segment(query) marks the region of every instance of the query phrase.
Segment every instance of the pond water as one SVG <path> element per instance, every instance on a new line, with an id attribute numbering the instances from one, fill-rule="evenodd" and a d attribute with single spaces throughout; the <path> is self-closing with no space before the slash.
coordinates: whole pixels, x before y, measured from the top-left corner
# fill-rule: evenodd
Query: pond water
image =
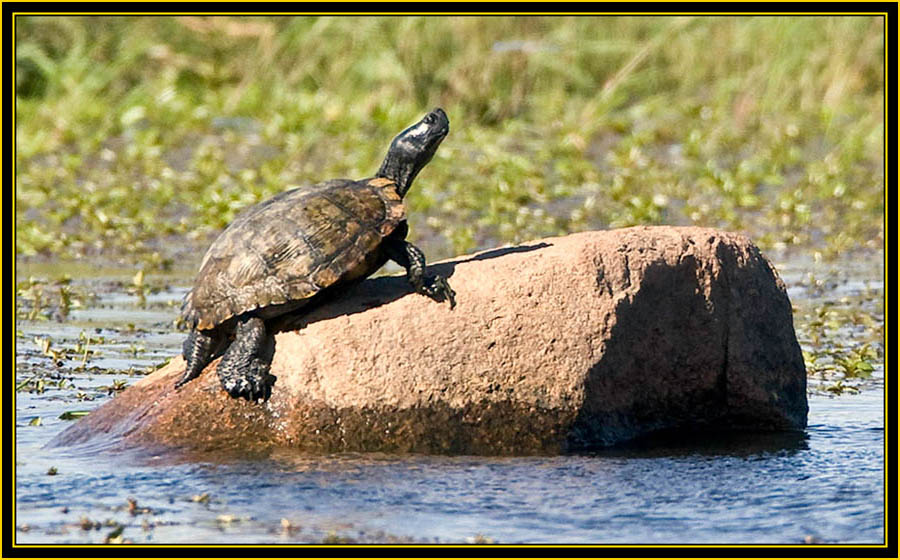
<path id="1" fill-rule="evenodd" d="M 802 435 L 742 435 L 650 441 L 590 454 L 547 457 L 495 457 L 352 454 L 306 456 L 283 451 L 261 460 L 201 460 L 127 452 L 112 453 L 96 447 L 49 448 L 44 445 L 72 422 L 59 418 L 67 412 L 91 410 L 178 352 L 183 336 L 171 327 L 183 289 L 162 282 L 138 306 L 126 283 L 101 290 L 88 306 L 70 311 L 65 321 L 19 320 L 17 330 L 16 459 L 16 543 L 21 544 L 131 542 L 138 544 L 193 543 L 583 543 L 628 544 L 693 543 L 726 544 L 881 543 L 884 538 L 884 409 L 883 365 L 876 366 L 875 380 L 858 393 L 831 397 L 821 391 L 810 396 L 809 429 Z M 841 283 L 842 297 L 881 289 L 880 279 L 862 275 Z M 784 274 L 796 305 L 816 298 L 799 273 Z M 40 339 L 52 338 L 57 357 L 41 349 Z M 89 338 L 87 359 L 77 341 Z M 85 279 L 94 288 L 107 281 Z M 43 381 L 40 391 L 30 385 Z"/>
<path id="2" fill-rule="evenodd" d="M 118 524 L 126 526 L 121 534 L 136 543 L 260 543 L 315 542 L 342 537 L 359 542 L 476 542 L 485 538 L 497 543 L 800 543 L 807 539 L 824 542 L 877 543 L 884 539 L 883 391 L 872 391 L 853 396 L 811 398 L 810 427 L 803 437 L 743 436 L 725 439 L 648 445 L 579 456 L 507 458 L 363 455 L 300 456 L 278 455 L 259 461 L 215 463 L 174 463 L 166 459 L 40 448 L 52 430 L 30 431 L 17 441 L 17 543 L 101 542 Z M 102 524 L 100 528 L 81 529 L 82 517 Z M 135 515 L 128 512 L 128 498 L 138 502 Z M 52 465 L 57 475 L 46 474 Z"/>

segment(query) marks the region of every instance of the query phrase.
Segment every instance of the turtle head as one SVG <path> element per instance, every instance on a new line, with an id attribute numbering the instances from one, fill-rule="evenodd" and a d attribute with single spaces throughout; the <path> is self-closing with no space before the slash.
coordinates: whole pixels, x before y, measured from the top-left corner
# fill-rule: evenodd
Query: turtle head
<path id="1" fill-rule="evenodd" d="M 388 178 L 396 183 L 401 197 L 405 196 L 416 176 L 421 170 L 432 158 L 441 142 L 449 132 L 449 120 L 442 108 L 435 108 L 415 124 L 406 129 L 396 136 L 391 144 L 386 157 L 376 176 Z"/>

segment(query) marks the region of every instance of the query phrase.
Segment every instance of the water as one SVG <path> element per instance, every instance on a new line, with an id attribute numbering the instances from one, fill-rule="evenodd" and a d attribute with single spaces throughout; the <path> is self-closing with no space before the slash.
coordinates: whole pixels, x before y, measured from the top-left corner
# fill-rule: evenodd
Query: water
<path id="1" fill-rule="evenodd" d="M 55 429 L 20 431 L 17 458 L 17 527 L 28 524 L 29 531 L 17 531 L 18 543 L 101 542 L 111 528 L 84 530 L 77 526 L 82 516 L 102 522 L 111 519 L 126 526 L 122 534 L 136 543 L 270 543 L 318 541 L 336 535 L 364 542 L 474 542 L 479 535 L 498 543 L 799 543 L 808 537 L 826 542 L 877 543 L 883 540 L 883 391 L 871 391 L 839 398 L 812 397 L 809 428 L 805 436 L 736 436 L 716 441 L 651 444 L 579 456 L 504 458 L 363 455 L 295 456 L 286 452 L 261 461 L 178 463 L 172 459 L 39 449 Z M 151 513 L 127 513 L 129 496 Z M 191 501 L 194 496 L 208 494 L 209 502 Z M 282 518 L 299 530 L 284 530 Z M 55 477 L 45 474 L 51 465 L 58 469 Z"/>
<path id="2" fill-rule="evenodd" d="M 73 312 L 66 323 L 20 321 L 17 342 L 17 383 L 40 372 L 46 380 L 67 379 L 67 386 L 16 394 L 16 543 L 97 543 L 122 539 L 138 544 L 191 543 L 262 543 L 351 542 L 480 543 L 728 544 L 879 543 L 884 539 L 884 415 L 883 362 L 861 392 L 833 398 L 817 393 L 810 397 L 809 429 L 802 435 L 750 435 L 647 442 L 587 455 L 501 458 L 363 454 L 306 456 L 283 450 L 261 460 L 151 456 L 137 452 L 109 453 L 100 446 L 56 449 L 43 447 L 71 422 L 59 418 L 65 411 L 93 409 L 109 399 L 114 379 L 133 384 L 146 370 L 177 353 L 182 337 L 170 325 L 182 288 L 158 291 L 141 310 L 117 291 L 100 294 L 94 307 Z M 80 369 L 77 355 L 53 365 L 32 341 L 34 336 L 52 336 L 55 348 L 71 347 L 82 331 L 105 339 L 91 347 L 101 352 Z M 840 297 L 883 289 L 880 281 L 856 277 L 840 285 Z M 789 285 L 794 303 L 817 299 L 797 280 Z M 853 337 L 858 325 L 845 332 Z"/>

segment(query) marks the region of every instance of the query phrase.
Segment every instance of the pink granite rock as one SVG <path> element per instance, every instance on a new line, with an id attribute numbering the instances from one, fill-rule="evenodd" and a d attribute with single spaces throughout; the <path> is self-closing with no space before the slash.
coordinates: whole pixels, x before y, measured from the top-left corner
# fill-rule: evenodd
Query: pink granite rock
<path id="1" fill-rule="evenodd" d="M 74 444 L 112 435 L 127 445 L 168 446 L 201 451 L 264 453 L 278 446 L 316 452 L 363 451 L 485 454 L 555 453 L 614 444 L 666 429 L 802 430 L 807 424 L 806 375 L 785 288 L 767 259 L 745 236 L 702 228 L 637 227 L 619 230 L 588 232 L 490 250 L 433 265 L 429 269 L 448 277 L 458 296 L 456 309 L 411 292 L 403 276 L 367 280 L 337 300 L 299 318 L 298 329 L 279 333 L 271 372 L 278 377 L 270 400 L 261 404 L 229 398 L 219 385 L 214 361 L 200 377 L 179 390 L 173 388 L 185 364 L 179 356 L 59 435 L 56 444 Z"/>

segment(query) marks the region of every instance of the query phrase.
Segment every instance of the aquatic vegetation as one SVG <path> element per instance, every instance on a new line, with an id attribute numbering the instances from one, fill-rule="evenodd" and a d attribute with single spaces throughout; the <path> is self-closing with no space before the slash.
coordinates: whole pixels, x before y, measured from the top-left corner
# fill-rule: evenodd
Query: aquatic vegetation
<path id="1" fill-rule="evenodd" d="M 65 277 L 61 283 L 34 276 L 18 284 L 17 315 L 21 328 L 17 329 L 16 372 L 15 393 L 45 396 L 49 399 L 61 399 L 73 403 L 108 398 L 124 390 L 131 382 L 126 378 L 148 374 L 171 358 L 169 349 L 155 345 L 149 349 L 145 338 L 169 332 L 169 327 L 152 329 L 146 324 L 139 328 L 118 322 L 101 321 L 102 327 L 92 326 L 94 315 L 117 307 L 123 309 L 124 316 L 129 317 L 128 309 L 136 304 L 127 302 L 128 284 L 105 277 L 97 282 L 85 277 L 73 282 Z M 71 301 L 78 300 L 78 305 L 70 304 L 71 312 L 64 314 L 53 312 L 60 300 L 55 298 L 59 286 L 67 288 Z M 144 283 L 148 297 L 162 289 L 161 284 L 156 280 Z M 83 416 L 86 412 L 73 410 L 58 416 L 60 420 L 72 420 Z M 160 306 L 160 302 L 150 300 L 139 308 L 150 310 Z M 102 381 L 109 376 L 114 376 L 111 381 Z M 39 294 L 50 294 L 53 298 Z"/>
<path id="2" fill-rule="evenodd" d="M 494 544 L 494 540 L 479 533 L 473 537 L 471 537 L 466 541 L 471 544 Z"/>
<path id="3" fill-rule="evenodd" d="M 17 318 L 31 320 L 52 320 L 63 321 L 67 319 L 72 309 L 80 309 L 91 303 L 95 297 L 94 294 L 72 286 L 72 280 L 69 276 L 65 275 L 52 282 L 39 278 L 29 277 L 27 281 L 17 283 L 16 293 L 17 299 L 16 314 Z"/>
<path id="4" fill-rule="evenodd" d="M 331 544 L 333 545 L 350 544 L 354 543 L 355 541 L 345 536 L 340 535 L 333 531 L 326 536 L 321 540 L 322 544 Z"/>
<path id="5" fill-rule="evenodd" d="M 105 385 L 98 387 L 99 390 L 105 392 L 109 395 L 113 395 L 125 390 L 129 383 L 125 380 L 119 379 L 113 381 L 113 383 L 109 385 Z"/>
<path id="6" fill-rule="evenodd" d="M 804 290 L 793 297 L 795 330 L 802 349 L 807 369 L 810 391 L 837 394 L 856 391 L 884 382 L 885 341 L 884 324 L 884 296 L 880 263 L 870 263 L 876 270 L 848 270 L 847 266 L 822 264 L 812 265 L 813 272 L 808 271 L 793 283 Z"/>
<path id="7" fill-rule="evenodd" d="M 138 300 L 138 307 L 146 307 L 147 299 L 146 301 L 147 289 L 144 283 L 144 272 L 141 268 L 132 279 L 132 285 L 130 286 L 128 291 L 136 296 Z"/>
<path id="8" fill-rule="evenodd" d="M 67 411 L 60 415 L 58 419 L 67 420 L 74 420 L 86 416 L 91 411 L 87 411 L 81 410 L 83 411 Z"/>
<path id="9" fill-rule="evenodd" d="M 472 17 L 313 17 L 21 17 L 16 19 L 17 71 L 16 251 L 20 258 L 98 258 L 139 264 L 148 272 L 198 260 L 203 246 L 241 209 L 294 185 L 334 177 L 370 176 L 391 136 L 430 106 L 443 105 L 454 123 L 451 135 L 409 199 L 413 241 L 440 258 L 494 245 L 581 230 L 644 224 L 693 224 L 745 230 L 765 249 L 816 251 L 825 259 L 883 245 L 884 181 L 884 27 L 878 17 Z"/>
<path id="10" fill-rule="evenodd" d="M 92 337 L 81 331 L 77 342 L 74 347 L 65 347 L 57 349 L 52 348 L 53 342 L 50 337 L 35 337 L 33 340 L 35 345 L 39 350 L 41 354 L 49 358 L 58 367 L 63 367 L 66 361 L 81 357 L 80 363 L 77 369 L 84 370 L 89 356 L 94 356 L 99 355 L 99 352 L 90 348 L 91 342 L 98 343 L 105 343 L 104 337 Z"/>
<path id="11" fill-rule="evenodd" d="M 132 543 L 123 537 L 122 534 L 126 526 L 120 524 L 116 524 L 114 529 L 104 538 L 104 544 L 121 544 Z"/>
<path id="12" fill-rule="evenodd" d="M 204 494 L 196 495 L 192 496 L 191 501 L 202 503 L 208 503 L 210 499 L 210 497 L 208 493 L 202 493 Z"/>

